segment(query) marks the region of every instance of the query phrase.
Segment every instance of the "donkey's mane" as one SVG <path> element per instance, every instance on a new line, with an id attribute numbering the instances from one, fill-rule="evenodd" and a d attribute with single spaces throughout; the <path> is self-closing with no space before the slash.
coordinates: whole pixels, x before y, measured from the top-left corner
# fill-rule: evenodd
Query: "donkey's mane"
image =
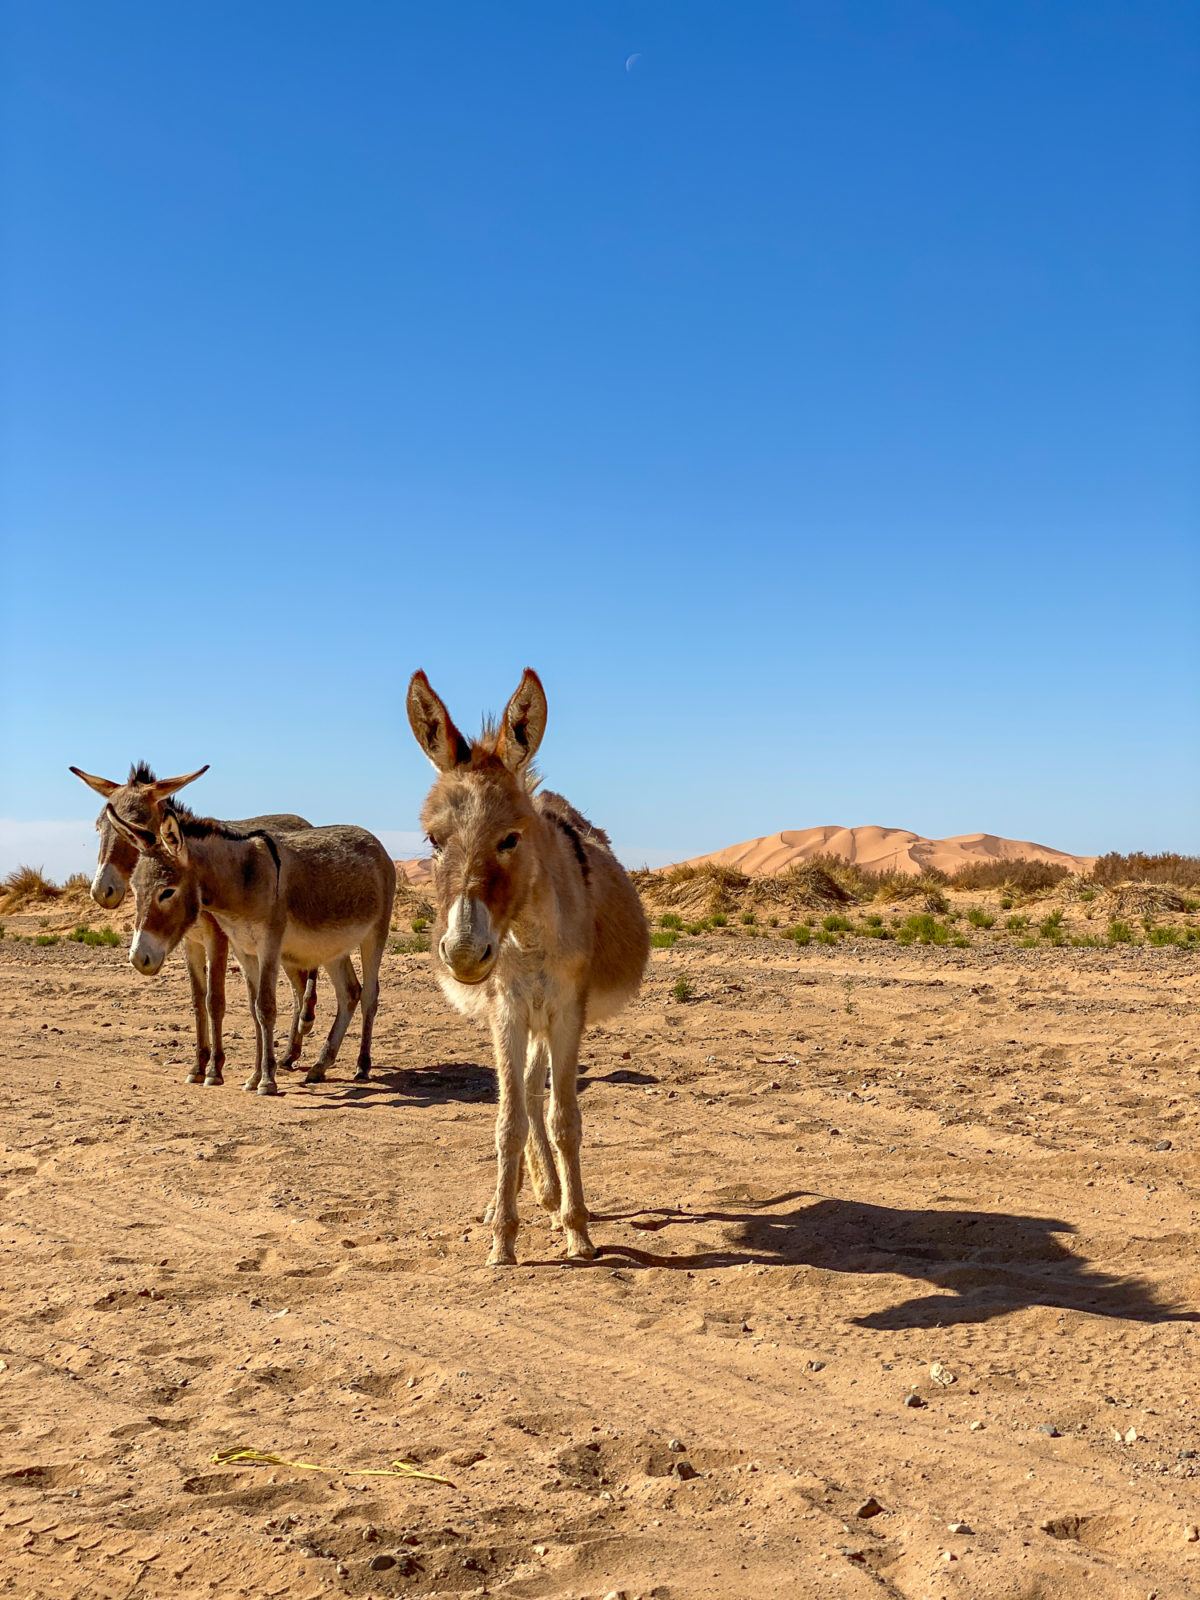
<path id="1" fill-rule="evenodd" d="M 129 775 L 126 780 L 127 784 L 150 784 L 157 781 L 156 774 L 146 761 L 138 761 L 131 764 Z"/>
<path id="2" fill-rule="evenodd" d="M 278 871 L 280 866 L 280 858 L 277 844 L 268 832 L 262 829 L 239 830 L 226 823 L 210 817 L 200 817 L 183 805 L 173 801 L 164 806 L 164 815 L 170 814 L 175 816 L 185 837 L 204 838 L 218 837 L 237 842 L 247 842 L 261 839 L 266 844 Z"/>

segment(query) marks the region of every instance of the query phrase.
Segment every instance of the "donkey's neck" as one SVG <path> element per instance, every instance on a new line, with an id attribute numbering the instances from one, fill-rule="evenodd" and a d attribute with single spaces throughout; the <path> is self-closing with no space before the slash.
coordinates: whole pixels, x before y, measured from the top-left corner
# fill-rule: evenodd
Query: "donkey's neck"
<path id="1" fill-rule="evenodd" d="M 267 892 L 268 898 L 273 898 L 276 875 L 276 866 L 264 839 L 257 836 L 238 837 L 215 831 L 201 836 L 189 835 L 187 841 L 189 856 L 195 872 L 202 906 L 213 911 L 235 915 L 252 914 Z"/>

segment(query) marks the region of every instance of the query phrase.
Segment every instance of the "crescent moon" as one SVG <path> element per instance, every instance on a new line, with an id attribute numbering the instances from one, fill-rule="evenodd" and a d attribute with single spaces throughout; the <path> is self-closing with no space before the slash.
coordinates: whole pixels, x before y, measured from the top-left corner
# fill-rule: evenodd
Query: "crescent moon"
<path id="1" fill-rule="evenodd" d="M 628 56 L 625 62 L 625 71 L 630 73 L 642 58 L 642 52 L 636 52 Z"/>

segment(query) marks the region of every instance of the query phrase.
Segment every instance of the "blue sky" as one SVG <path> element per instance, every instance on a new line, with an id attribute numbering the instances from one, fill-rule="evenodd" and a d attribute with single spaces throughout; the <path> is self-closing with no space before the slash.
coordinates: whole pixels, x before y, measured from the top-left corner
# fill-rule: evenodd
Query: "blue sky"
<path id="1" fill-rule="evenodd" d="M 609 828 L 629 859 L 663 861 L 782 827 L 880 822 L 938 835 L 983 829 L 1076 849 L 1200 847 L 1200 541 L 1198 534 L 1200 14 L 1193 6 L 1107 3 L 633 4 L 83 4 L 4 5 L 4 202 L 0 867 L 39 852 L 58 869 L 86 863 L 92 802 L 66 764 L 118 775 L 138 756 L 166 771 L 213 763 L 193 802 L 225 817 L 286 806 L 320 821 L 356 821 L 404 840 L 429 777 L 402 713 L 407 676 L 421 664 L 465 726 L 504 701 L 528 661 L 549 688 L 546 778 Z"/>

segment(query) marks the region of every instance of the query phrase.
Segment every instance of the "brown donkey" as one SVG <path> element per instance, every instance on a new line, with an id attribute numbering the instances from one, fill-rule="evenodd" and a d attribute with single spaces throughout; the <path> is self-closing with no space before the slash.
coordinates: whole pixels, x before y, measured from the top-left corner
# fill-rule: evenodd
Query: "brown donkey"
<path id="1" fill-rule="evenodd" d="M 548 707 L 541 681 L 527 669 L 500 722 L 468 743 L 420 670 L 409 683 L 407 710 L 414 736 L 439 773 L 422 810 L 422 823 L 433 850 L 437 915 L 433 941 L 434 972 L 456 1008 L 491 1025 L 499 1087 L 496 1185 L 490 1265 L 514 1264 L 518 1198 L 524 1150 L 536 1196 L 545 1209 L 560 1214 L 569 1258 L 592 1258 L 580 1163 L 581 1125 L 577 1094 L 578 1049 L 584 1024 L 612 1015 L 638 991 L 649 951 L 649 934 L 640 899 L 603 833 L 558 795 L 539 791 L 531 763 L 545 731 Z M 542 1110 L 547 1066 L 551 1077 L 549 1138 Z"/>
<path id="2" fill-rule="evenodd" d="M 395 866 L 381 842 L 366 830 L 351 826 L 309 828 L 291 832 L 246 831 L 166 805 L 157 829 L 132 826 L 108 803 L 108 820 L 141 854 L 132 878 L 138 910 L 129 961 L 140 974 L 152 976 L 205 907 L 226 934 L 246 977 L 257 1037 L 256 1068 L 243 1087 L 263 1095 L 277 1095 L 274 1031 L 278 972 L 282 966 L 296 988 L 299 974 L 324 966 L 337 993 L 337 1012 L 328 1037 L 305 1081 L 320 1082 L 334 1061 L 356 1006 L 362 1000 L 362 1033 L 356 1078 L 366 1080 L 370 1072 L 372 1035 L 379 994 L 379 970 L 395 893 Z M 361 986 L 349 955 L 357 947 L 363 965 Z"/>
<path id="3" fill-rule="evenodd" d="M 214 919 L 203 912 L 183 936 L 196 1029 L 196 1055 L 187 1082 L 223 1085 L 223 1027 L 229 941 Z M 159 779 L 145 763 L 136 763 L 123 784 L 90 774 L 72 765 L 69 770 L 113 806 L 115 811 L 136 826 L 157 830 L 165 801 L 208 771 L 207 765 L 185 776 Z M 95 822 L 100 841 L 97 865 L 90 891 L 96 903 L 109 911 L 121 906 L 140 855 L 135 845 L 119 833 L 107 816 L 107 805 Z M 282 1065 L 289 1068 L 298 1061 L 303 1037 L 312 1029 L 316 1010 L 316 972 L 305 972 L 296 993 L 288 1055 Z M 261 830 L 284 832 L 311 827 L 307 820 L 295 814 L 271 814 L 229 824 L 240 831 Z"/>

